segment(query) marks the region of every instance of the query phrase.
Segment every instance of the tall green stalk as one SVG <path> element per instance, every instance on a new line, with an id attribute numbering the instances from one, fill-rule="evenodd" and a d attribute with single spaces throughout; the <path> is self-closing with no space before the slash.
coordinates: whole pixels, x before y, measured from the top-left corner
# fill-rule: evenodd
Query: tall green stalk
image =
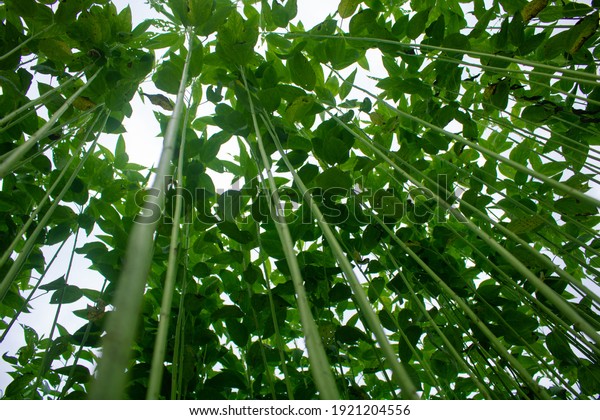
<path id="1" fill-rule="evenodd" d="M 183 201 L 183 195 L 178 193 L 176 195 L 174 215 L 172 223 L 167 270 L 159 318 L 159 324 L 155 342 L 148 388 L 147 393 L 147 399 L 158 399 L 162 382 L 165 356 L 170 319 L 171 308 L 177 273 L 178 263 L 177 257 L 180 249 L 179 245 L 180 221 L 182 213 Z M 186 138 L 184 129 L 183 131 L 180 144 L 177 172 L 177 187 L 183 188 L 183 169 Z M 187 126 L 189 112 L 186 112 L 184 120 L 183 127 Z"/>
<path id="2" fill-rule="evenodd" d="M 357 277 L 351 264 L 342 249 L 336 237 L 304 183 L 295 170 L 286 155 L 267 115 L 261 115 L 271 134 L 277 148 L 286 166 L 292 175 L 301 192 L 303 198 L 310 207 L 338 263 L 350 285 L 351 289 L 366 320 L 368 328 L 373 332 L 400 386 L 404 398 L 414 399 L 418 398 L 415 387 L 406 370 L 399 362 L 397 357 L 377 316 L 370 305 L 365 292 Z"/>
<path id="3" fill-rule="evenodd" d="M 12 171 L 30 149 L 41 140 L 47 136 L 49 132 L 60 118 L 66 112 L 76 99 L 78 99 L 82 94 L 92 83 L 101 71 L 103 69 L 100 69 L 88 79 L 86 83 L 82 86 L 72 95 L 64 103 L 41 128 L 26 141 L 15 148 L 0 165 L 0 179 L 3 179 L 6 175 Z"/>
<path id="4" fill-rule="evenodd" d="M 21 228 L 9 246 L 5 250 L 0 258 L 0 268 L 2 268 L 15 250 L 20 241 L 24 238 L 26 233 L 39 213 L 45 206 L 55 188 L 59 185 L 63 178 L 67 173 L 74 160 L 78 157 L 81 150 L 84 146 L 100 118 L 103 113 L 98 113 L 95 118 L 91 123 L 87 131 L 81 140 L 81 141 L 69 159 L 52 185 L 47 190 L 43 198 L 39 202 L 27 221 Z"/>
<path id="5" fill-rule="evenodd" d="M 312 316 L 308 302 L 299 265 L 297 260 L 291 235 L 286 221 L 279 213 L 278 206 L 280 202 L 276 184 L 272 174 L 271 167 L 264 146 L 257 119 L 253 101 L 243 70 L 242 73 L 243 79 L 248 98 L 256 137 L 264 168 L 265 168 L 270 189 L 270 197 L 267 201 L 275 224 L 290 271 L 296 294 L 301 322 L 306 338 L 306 344 L 311 364 L 311 372 L 322 399 L 340 399 L 336 384 L 330 368 L 317 326 Z M 277 204 L 272 204 L 271 199 Z"/>
<path id="6" fill-rule="evenodd" d="M 183 372 L 183 364 L 184 350 L 185 336 L 184 332 L 186 312 L 184 304 L 187 291 L 187 279 L 186 275 L 188 266 L 188 254 L 184 254 L 184 269 L 181 290 L 177 316 L 175 331 L 173 357 L 172 365 L 171 396 L 171 400 L 176 400 L 182 396 L 181 387 Z M 185 245 L 185 250 L 189 249 L 189 230 L 189 223 L 186 227 L 183 240 Z M 192 207 L 192 219 L 194 210 Z"/>
<path id="7" fill-rule="evenodd" d="M 79 225 L 75 234 L 67 268 L 64 278 L 65 282 L 64 287 L 59 291 L 60 295 L 55 314 L 49 334 L 49 350 L 53 343 L 54 334 L 58 324 L 58 320 L 60 315 L 63 303 L 65 291 L 69 281 L 73 264 L 76 249 L 78 244 L 79 232 Z M 34 388 L 34 393 L 39 388 L 41 383 L 42 383 L 43 377 L 47 370 L 51 368 L 52 361 L 50 358 L 50 352 L 46 351 L 42 357 L 42 361 L 38 370 L 36 381 Z"/>
<path id="8" fill-rule="evenodd" d="M 15 262 L 11 265 L 6 275 L 0 284 L 0 304 L 5 297 L 8 291 L 17 277 L 23 265 L 26 261 L 30 253 L 33 249 L 40 234 L 47 225 L 58 206 L 83 167 L 84 163 L 94 150 L 103 128 L 98 131 L 96 138 L 86 153 L 81 159 L 78 165 L 73 172 L 56 198 L 25 243 Z M 108 113 L 105 113 L 105 118 L 101 127 L 104 127 L 108 118 Z"/>
<path id="9" fill-rule="evenodd" d="M 464 216 L 460 211 L 453 207 L 438 195 L 430 191 L 421 183 L 391 160 L 388 156 L 376 147 L 373 142 L 365 139 L 346 124 L 334 115 L 330 114 L 337 121 L 357 139 L 372 150 L 392 167 L 418 187 L 430 193 L 440 205 L 479 237 L 516 269 L 524 275 L 552 304 L 573 322 L 574 325 L 589 336 L 596 344 L 600 344 L 600 336 L 591 325 L 577 313 L 567 302 L 542 280 L 528 269 L 523 263 L 507 250 L 503 247 L 492 237 L 482 230 L 469 219 Z"/>
<path id="10" fill-rule="evenodd" d="M 45 265 L 43 272 L 30 292 L 20 307 L 12 317 L 0 337 L 0 343 L 2 343 L 11 330 L 14 325 L 18 320 L 19 317 L 29 305 L 33 298 L 34 294 L 35 294 L 51 268 L 58 257 L 62 249 L 68 241 L 66 240 L 61 242 L 58 248 L 54 253 L 48 264 Z"/>
<path id="11" fill-rule="evenodd" d="M 441 278 L 409 247 L 395 235 L 391 229 L 384 224 L 381 225 L 397 244 L 426 271 L 454 302 L 456 302 L 459 306 L 477 326 L 490 341 L 493 347 L 518 371 L 522 378 L 536 394 L 545 399 L 550 398 L 546 391 L 537 383 L 523 366 L 513 355 L 509 353 L 500 341 L 462 299 Z"/>
<path id="12" fill-rule="evenodd" d="M 30 101 L 13 111 L 7 114 L 0 119 L 0 127 L 9 122 L 14 118 L 21 115 L 32 107 L 42 104 L 51 96 L 56 94 L 76 80 L 80 78 L 83 72 L 79 72 L 71 77 L 61 84 Z"/>
<path id="13" fill-rule="evenodd" d="M 533 169 L 527 167 L 513 160 L 491 150 L 477 143 L 471 141 L 459 135 L 450 132 L 417 116 L 407 113 L 392 105 L 365 89 L 357 86 L 353 86 L 361 91 L 374 98 L 377 102 L 382 104 L 400 117 L 410 120 L 461 143 L 494 159 L 510 166 L 520 172 L 525 173 L 563 192 L 597 207 L 600 207 L 600 200 L 597 199 L 563 183 L 557 181 Z"/>
<path id="14" fill-rule="evenodd" d="M 12 55 L 24 48 L 28 43 L 34 40 L 48 31 L 53 28 L 57 24 L 53 23 L 44 28 L 38 32 L 32 35 L 9 51 L 1 56 L 0 57 L 0 62 L 8 58 Z"/>
<path id="15" fill-rule="evenodd" d="M 90 395 L 91 399 L 119 399 L 124 397 L 127 370 L 137 327 L 139 323 L 139 314 L 145 287 L 152 262 L 154 246 L 154 236 L 159 219 L 155 214 L 153 220 L 145 223 L 134 223 L 130 234 L 124 262 L 114 300 L 115 311 L 107 322 L 107 333 L 104 339 L 102 356 L 98 364 L 97 375 Z M 149 212 L 157 208 L 163 211 L 166 184 L 165 180 L 170 171 L 171 161 L 177 142 L 178 131 L 184 114 L 185 92 L 187 84 L 192 53 L 193 30 L 187 29 L 186 34 L 189 44 L 174 110 L 166 130 L 162 152 L 152 187 L 143 210 Z"/>
<path id="16" fill-rule="evenodd" d="M 544 69 L 572 76 L 580 83 L 588 83 L 596 86 L 600 80 L 600 76 L 589 72 L 568 69 L 543 63 L 532 61 L 525 59 L 510 57 L 503 55 L 470 50 L 461 49 L 432 45 L 413 43 L 405 43 L 393 40 L 387 39 L 367 37 L 356 37 L 344 35 L 344 39 L 354 41 L 362 41 L 400 46 L 406 48 L 416 48 L 434 51 L 436 50 L 444 52 L 464 54 L 476 57 L 486 58 L 505 61 L 506 62 L 518 64 L 530 67 Z M 336 39 L 340 36 L 332 35 L 322 35 L 311 33 L 290 32 L 284 35 L 289 38 Z"/>

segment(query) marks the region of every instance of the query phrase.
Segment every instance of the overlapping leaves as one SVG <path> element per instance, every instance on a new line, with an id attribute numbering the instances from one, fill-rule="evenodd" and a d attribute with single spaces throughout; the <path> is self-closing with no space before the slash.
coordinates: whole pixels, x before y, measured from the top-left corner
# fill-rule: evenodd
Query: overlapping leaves
<path id="1" fill-rule="evenodd" d="M 400 390 L 387 371 L 363 311 L 316 219 L 300 179 L 362 281 L 367 297 L 416 390 L 425 398 L 556 398 L 591 397 L 598 395 L 597 342 L 557 305 L 556 296 L 597 331 L 599 302 L 588 292 L 598 274 L 597 203 L 586 197 L 597 173 L 596 5 L 519 1 L 473 2 L 472 19 L 458 4 L 430 1 L 398 5 L 389 1 L 344 1 L 311 30 L 295 22 L 297 1 L 245 1 L 238 11 L 228 1 L 179 0 L 167 2 L 174 19 L 173 31 L 152 37 L 132 28 L 128 9 L 118 13 L 112 4 L 61 2 L 57 11 L 32 0 L 7 2 L 0 53 L 6 54 L 27 36 L 19 18 L 36 31 L 49 18 L 56 26 L 29 45 L 38 58 L 35 70 L 65 80 L 72 73 L 94 66 L 104 69 L 76 108 L 62 118 L 58 136 L 80 136 L 70 118 L 103 103 L 111 111 L 109 131 L 118 132 L 140 81 L 152 70 L 155 87 L 167 94 L 176 94 L 188 51 L 175 25 L 181 24 L 208 38 L 192 49 L 190 94 L 196 110 L 203 92 L 216 107 L 211 115 L 194 115 L 181 131 L 186 140 L 181 187 L 185 187 L 183 238 L 176 262 L 178 270 L 161 397 L 169 398 L 314 398 L 317 393 L 300 340 L 303 333 L 291 273 L 269 203 L 274 195 L 261 180 L 266 167 L 259 157 L 259 135 L 274 166 L 282 214 L 289 227 L 310 308 L 343 398 L 395 398 Z M 53 293 L 51 303 L 69 304 L 86 298 L 93 303 L 84 313 L 87 323 L 72 335 L 65 330 L 50 344 L 25 327 L 26 345 L 16 357 L 4 355 L 17 373 L 5 396 L 36 396 L 39 373 L 61 397 L 60 378 L 68 376 L 73 398 L 84 396 L 90 378 L 85 366 L 49 369 L 42 352 L 55 348 L 52 358 L 71 362 L 77 344 L 80 357 L 92 361 L 104 329 L 104 303 L 111 303 L 131 226 L 146 193 L 138 191 L 146 182 L 120 139 L 114 154 L 103 148 L 89 158 L 64 200 L 79 205 L 79 216 L 66 204 L 57 212 L 30 257 L 19 281 L 2 302 L 3 315 L 9 319 L 22 305 L 30 273 L 45 270 L 40 246 L 61 243 L 81 227 L 98 238 L 77 249 L 108 282 L 101 294 L 60 279 L 39 288 Z M 172 181 L 158 231 L 128 383 L 129 397 L 144 397 L 162 296 L 178 183 Z M 75 152 L 67 143 L 58 142 L 50 159 L 41 154 L 2 182 L 2 231 L 12 238 L 41 195 L 57 176 L 66 158 Z M 4 115 L 26 102 L 33 76 L 19 65 L 20 50 L 0 62 L 6 72 L 0 82 L 14 100 L 0 103 Z M 2 132 L 5 152 L 38 126 L 35 117 Z M 373 65 L 365 57 L 379 53 L 383 67 L 372 87 L 362 87 L 358 77 Z M 238 187 L 216 192 L 210 172 L 232 173 Z M 239 139 L 239 155 L 229 160 L 219 150 Z M 66 92 L 52 95 L 44 105 L 54 113 Z M 157 66 L 151 51 L 171 47 Z M 574 18 L 570 28 L 561 32 L 554 27 Z M 158 115 L 163 133 L 168 119 Z M 254 126 L 251 106 L 259 115 Z"/>

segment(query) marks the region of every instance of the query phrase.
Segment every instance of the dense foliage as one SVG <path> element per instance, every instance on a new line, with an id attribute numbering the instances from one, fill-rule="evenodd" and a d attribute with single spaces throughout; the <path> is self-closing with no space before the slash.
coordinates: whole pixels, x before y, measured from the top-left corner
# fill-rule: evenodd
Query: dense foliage
<path id="1" fill-rule="evenodd" d="M 19 325 L 19 315 L 31 311 L 31 300 L 47 292 L 56 315 L 50 332 L 21 324 L 26 344 L 17 351 L 1 351 L 14 379 L 3 391 L 4 398 L 310 399 L 315 398 L 379 399 L 410 398 L 482 399 L 595 398 L 600 394 L 600 328 L 598 206 L 600 109 L 598 3 L 543 0 L 346 0 L 319 3 L 323 21 L 310 29 L 297 19 L 297 0 L 150 0 L 147 6 L 163 16 L 133 26 L 130 8 L 120 10 L 108 0 L 5 0 L 0 3 L 0 279 L 0 342 Z M 129 159 L 124 121 L 132 114 L 131 100 L 141 93 L 159 121 L 165 145 L 157 167 L 145 168 Z M 73 255 L 84 255 L 105 281 L 100 290 L 88 289 L 71 270 Z M 239 187 L 220 192 L 210 176 L 216 173 L 230 173 Z M 63 277 L 44 276 L 57 259 L 69 262 Z M 81 318 L 80 326 L 61 325 L 60 312 L 71 311 Z M 120 135 L 114 151 L 100 145 L 106 134 Z M 156 90 L 142 92 L 139 85 L 151 78 Z M 240 151 L 234 158 L 219 151 L 226 145 Z"/>

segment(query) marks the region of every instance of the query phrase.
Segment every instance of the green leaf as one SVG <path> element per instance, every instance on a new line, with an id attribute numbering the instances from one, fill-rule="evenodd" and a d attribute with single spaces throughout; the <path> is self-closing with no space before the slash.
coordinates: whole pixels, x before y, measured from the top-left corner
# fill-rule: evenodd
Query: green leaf
<path id="1" fill-rule="evenodd" d="M 276 259 L 280 259 L 285 258 L 281 241 L 278 234 L 276 230 L 270 230 L 260 234 L 260 241 L 262 249 L 266 252 L 266 254 Z"/>
<path id="2" fill-rule="evenodd" d="M 428 8 L 418 12 L 409 20 L 407 28 L 407 34 L 408 38 L 412 39 L 416 39 L 424 32 L 429 16 L 430 10 L 432 9 Z"/>
<path id="3" fill-rule="evenodd" d="M 202 145 L 200 155 L 200 159 L 202 163 L 208 164 L 216 158 L 219 152 L 221 147 L 231 138 L 231 134 L 222 130 L 221 132 L 217 133 L 212 136 Z M 226 117 L 223 117 L 223 124 L 228 124 Z M 228 126 L 232 130 L 236 130 L 235 126 Z M 239 123 L 233 123 L 236 124 L 239 126 Z M 232 115 L 230 112 L 228 115 Z"/>
<path id="4" fill-rule="evenodd" d="M 201 36 L 207 36 L 211 34 L 221 27 L 226 21 L 229 16 L 235 9 L 235 4 L 229 1 L 215 1 L 215 9 L 211 17 L 202 27 L 197 29 L 197 33 Z"/>
<path id="5" fill-rule="evenodd" d="M 377 190 L 373 198 L 373 207 L 376 212 L 382 216 L 387 218 L 398 219 L 402 218 L 405 212 L 405 207 L 403 202 L 398 198 L 390 191 L 381 190 Z"/>
<path id="6" fill-rule="evenodd" d="M 46 245 L 52 245 L 60 243 L 68 239 L 72 232 L 70 225 L 67 223 L 62 223 L 50 229 L 50 230 L 46 236 Z"/>
<path id="7" fill-rule="evenodd" d="M 68 376 L 75 382 L 84 384 L 89 382 L 92 377 L 88 368 L 84 366 L 80 365 L 71 365 L 58 368 L 52 370 L 55 372 L 62 375 Z"/>
<path id="8" fill-rule="evenodd" d="M 285 119 L 289 122 L 294 122 L 299 121 L 309 114 L 315 104 L 315 97 L 306 95 L 298 97 L 290 104 L 286 110 L 284 115 Z"/>
<path id="9" fill-rule="evenodd" d="M 227 331 L 232 340 L 237 346 L 244 347 L 247 345 L 250 335 L 245 325 L 234 319 L 228 318 L 225 322 L 227 327 Z"/>
<path id="10" fill-rule="evenodd" d="M 521 218 L 513 220 L 507 226 L 507 228 L 517 235 L 534 231 L 538 229 L 545 224 L 545 220 L 542 216 L 538 215 L 531 215 L 529 216 L 525 216 Z"/>
<path id="11" fill-rule="evenodd" d="M 423 331 L 419 326 L 415 325 L 410 325 L 403 330 L 405 337 L 400 341 L 399 346 L 399 354 L 401 361 L 407 363 L 413 358 L 414 354 L 410 346 L 417 349 L 417 345 L 423 333 Z"/>
<path id="12" fill-rule="evenodd" d="M 363 254 L 368 254 L 378 245 L 383 234 L 379 227 L 377 225 L 369 224 L 365 229 L 363 233 L 362 240 L 362 245 L 361 250 Z"/>
<path id="13" fill-rule="evenodd" d="M 227 21 L 220 29 L 217 36 L 217 52 L 226 62 L 236 66 L 248 64 L 254 56 L 254 46 L 258 39 L 258 26 L 257 22 L 251 20 L 245 21 L 237 11 L 235 11 L 229 14 Z"/>
<path id="14" fill-rule="evenodd" d="M 252 233 L 248 231 L 244 230 L 240 230 L 235 223 L 229 222 L 222 222 L 217 225 L 223 234 L 236 241 L 242 244 L 247 244 L 253 241 L 254 237 Z"/>
<path id="15" fill-rule="evenodd" d="M 553 115 L 553 112 L 543 105 L 532 105 L 524 108 L 521 114 L 521 118 L 534 123 L 540 123 L 545 121 Z"/>
<path id="16" fill-rule="evenodd" d="M 567 365 L 578 365 L 578 359 L 569 345 L 567 340 L 559 331 L 553 331 L 546 336 L 546 345 L 553 356 L 555 357 L 563 363 Z"/>
<path id="17" fill-rule="evenodd" d="M 189 10 L 189 0 L 168 0 L 168 4 L 174 15 L 184 26 L 190 26 L 191 22 L 190 23 Z"/>
<path id="18" fill-rule="evenodd" d="M 213 12 L 214 4 L 214 0 L 188 0 L 188 14 L 190 22 L 193 26 L 197 27 L 201 27 L 205 25 L 210 18 Z"/>
<path id="19" fill-rule="evenodd" d="M 511 15 L 516 13 L 516 12 L 521 10 L 527 4 L 527 0 L 499 0 L 499 2 L 502 6 L 505 11 Z"/>
<path id="20" fill-rule="evenodd" d="M 248 124 L 244 115 L 240 112 L 235 110 L 228 105 L 223 103 L 221 103 L 216 106 L 215 110 L 216 114 L 213 118 L 216 125 L 225 130 L 233 134 L 240 134 L 244 132 L 248 129 Z M 209 141 L 214 138 L 225 139 L 230 139 L 224 134 L 218 133 L 210 137 Z"/>
<path id="21" fill-rule="evenodd" d="M 162 63 L 154 74 L 152 78 L 157 88 L 167 93 L 175 95 L 178 93 L 181 77 L 182 77 L 183 69 L 178 59 L 177 61 L 169 60 Z"/>
<path id="22" fill-rule="evenodd" d="M 83 293 L 79 287 L 72 285 L 67 285 L 62 288 L 55 291 L 50 300 L 50 304 L 67 304 L 75 302 L 83 297 Z"/>
<path id="23" fill-rule="evenodd" d="M 344 81 L 341 86 L 340 89 L 339 95 L 342 100 L 345 99 L 353 88 L 353 86 L 357 72 L 356 68 Z"/>
<path id="24" fill-rule="evenodd" d="M 523 344 L 523 340 L 528 343 L 533 343 L 536 339 L 534 332 L 538 327 L 540 325 L 536 319 L 516 310 L 508 310 L 502 313 L 503 320 L 510 326 L 511 326 L 513 331 L 507 328 L 504 331 L 504 336 L 507 342 L 511 344 L 519 345 Z"/>
<path id="25" fill-rule="evenodd" d="M 219 254 L 209 259 L 208 262 L 215 264 L 225 265 L 240 264 L 243 262 L 244 257 L 242 253 L 238 251 L 230 251 L 228 252 Z"/>
<path id="26" fill-rule="evenodd" d="M 234 305 L 225 305 L 215 311 L 211 314 L 212 319 L 218 319 L 239 318 L 244 318 L 244 312 L 238 307 Z"/>
<path id="27" fill-rule="evenodd" d="M 169 48 L 183 44 L 184 40 L 179 33 L 175 32 L 168 32 L 166 33 L 158 34 L 146 42 L 146 48 L 153 49 L 158 49 Z M 149 21 L 145 21 L 149 24 L 152 23 Z"/>
<path id="28" fill-rule="evenodd" d="M 352 291 L 350 287 L 342 283 L 338 283 L 333 286 L 329 292 L 329 297 L 332 302 L 337 302 L 346 301 L 350 299 L 352 295 Z"/>
<path id="29" fill-rule="evenodd" d="M 288 9 L 281 4 L 276 0 L 274 0 L 271 10 L 271 16 L 276 26 L 281 28 L 285 28 L 289 22 L 292 17 L 289 12 Z"/>
<path id="30" fill-rule="evenodd" d="M 385 280 L 381 277 L 377 277 L 372 279 L 369 285 L 368 292 L 367 294 L 370 301 L 375 302 L 379 300 L 383 291 L 385 287 Z"/>
<path id="31" fill-rule="evenodd" d="M 347 173 L 342 171 L 339 169 L 334 167 L 326 170 L 318 175 L 315 180 L 315 185 L 321 189 L 324 195 L 328 196 L 335 195 L 347 195 L 353 185 L 352 177 Z"/>
<path id="32" fill-rule="evenodd" d="M 583 393 L 590 396 L 597 395 L 600 391 L 600 367 L 596 365 L 591 365 L 587 366 L 580 366 L 578 369 L 578 379 Z"/>
<path id="33" fill-rule="evenodd" d="M 384 309 L 379 312 L 378 317 L 383 327 L 391 331 L 396 332 L 398 329 L 397 325 L 392 317 L 388 311 Z"/>
<path id="34" fill-rule="evenodd" d="M 191 50 L 192 56 L 190 64 L 189 73 L 190 77 L 194 78 L 200 75 L 203 67 L 204 57 L 204 50 L 203 45 L 201 42 L 194 38 L 192 52 Z"/>
<path id="35" fill-rule="evenodd" d="M 405 370 L 410 378 L 411 382 L 415 386 L 417 390 L 422 390 L 422 382 L 418 373 L 414 367 L 406 363 L 402 363 L 402 365 Z"/>
<path id="36" fill-rule="evenodd" d="M 287 66 L 291 75 L 292 81 L 298 85 L 308 90 L 313 90 L 316 83 L 316 75 L 311 65 L 304 55 L 300 52 L 299 52 L 289 58 L 287 62 Z"/>
<path id="37" fill-rule="evenodd" d="M 27 17 L 25 18 L 30 18 L 34 17 L 36 13 L 37 7 L 35 0 L 5 0 L 6 6 L 18 16 Z"/>
<path id="38" fill-rule="evenodd" d="M 432 92 L 431 88 L 418 78 L 389 77 L 380 81 L 377 85 L 380 88 L 385 90 L 387 94 L 395 98 L 399 98 L 405 94 L 417 94 L 424 99 L 426 99 L 432 96 Z"/>
<path id="39" fill-rule="evenodd" d="M 125 145 L 125 141 L 122 135 L 120 135 L 117 141 L 115 152 L 115 159 L 114 164 L 116 168 L 120 169 L 124 169 L 127 164 L 129 160 L 129 157 L 126 152 Z"/>
<path id="40" fill-rule="evenodd" d="M 572 197 L 565 197 L 558 200 L 553 204 L 556 210 L 567 216 L 589 216 L 593 215 L 598 214 L 598 208 L 590 203 L 579 200 Z"/>
<path id="41" fill-rule="evenodd" d="M 219 388 L 235 388 L 243 390 L 247 388 L 244 378 L 239 372 L 232 370 L 224 370 L 206 381 L 206 384 L 212 387 Z"/>
<path id="42" fill-rule="evenodd" d="M 370 341 L 368 337 L 362 331 L 355 327 L 349 326 L 339 326 L 335 332 L 335 336 L 336 340 L 344 344 L 353 344 L 361 340 L 368 342 Z"/>
<path id="43" fill-rule="evenodd" d="M 349 152 L 352 145 L 347 143 L 336 137 L 328 138 L 324 140 L 316 136 L 313 140 L 313 146 L 316 156 L 328 163 L 334 165 L 344 163 L 349 159 Z"/>
<path id="44" fill-rule="evenodd" d="M 440 377 L 440 379 L 447 383 L 454 382 L 458 375 L 458 370 L 453 360 L 450 359 L 446 354 L 441 351 L 436 351 L 431 358 L 430 362 L 433 372 Z"/>
<path id="45" fill-rule="evenodd" d="M 26 373 L 18 376 L 13 381 L 9 383 L 5 390 L 5 398 L 17 398 L 23 395 L 23 392 L 30 383 L 35 379 L 35 375 L 30 373 Z"/>
<path id="46" fill-rule="evenodd" d="M 509 27 L 508 36 L 509 34 L 509 42 L 516 47 L 520 47 L 524 41 L 525 35 L 525 27 L 521 13 L 516 13 L 510 22 Z"/>
<path id="47" fill-rule="evenodd" d="M 219 196 L 217 203 L 218 205 L 217 214 L 221 220 L 228 222 L 234 223 L 236 217 L 240 214 L 242 207 L 242 201 L 243 197 L 240 191 L 236 190 L 228 190 Z M 232 227 L 229 225 L 225 225 L 227 226 Z"/>

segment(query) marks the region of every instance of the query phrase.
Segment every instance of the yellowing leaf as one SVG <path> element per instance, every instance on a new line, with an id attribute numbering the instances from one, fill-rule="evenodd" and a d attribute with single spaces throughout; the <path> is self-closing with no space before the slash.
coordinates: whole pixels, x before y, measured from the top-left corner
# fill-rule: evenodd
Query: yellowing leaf
<path id="1" fill-rule="evenodd" d="M 56 39 L 45 39 L 40 41 L 39 46 L 40 51 L 44 53 L 48 58 L 61 62 L 67 62 L 71 59 L 72 55 L 71 48 L 63 41 Z"/>
<path id="2" fill-rule="evenodd" d="M 524 22 L 528 22 L 539 14 L 548 4 L 548 0 L 531 0 L 521 11 L 521 15 Z"/>
<path id="3" fill-rule="evenodd" d="M 599 19 L 597 13 L 593 13 L 578 21 L 577 23 L 571 30 L 576 32 L 574 33 L 573 42 L 568 52 L 572 55 L 576 53 L 583 45 L 589 38 L 595 34 L 598 28 L 599 24 Z"/>
<path id="4" fill-rule="evenodd" d="M 361 2 L 360 0 L 341 0 L 341 1 L 338 7 L 338 12 L 342 18 L 347 18 L 353 15 L 356 9 Z"/>
<path id="5" fill-rule="evenodd" d="M 153 105 L 156 105 L 168 111 L 172 111 L 174 109 L 174 105 L 172 101 L 167 97 L 165 95 L 159 94 L 144 94 L 146 93 L 142 94 L 147 97 Z"/>
<path id="6" fill-rule="evenodd" d="M 371 122 L 375 125 L 382 125 L 386 122 L 385 121 L 384 117 L 380 114 L 376 112 L 372 112 L 370 115 Z"/>
<path id="7" fill-rule="evenodd" d="M 314 98 L 310 96 L 300 96 L 293 101 L 285 111 L 285 117 L 289 122 L 293 122 L 301 120 L 310 110 L 314 104 Z"/>
<path id="8" fill-rule="evenodd" d="M 73 103 L 74 108 L 75 108 L 82 111 L 86 111 L 95 107 L 97 103 L 95 103 L 88 98 L 86 97 L 78 97 Z"/>
<path id="9" fill-rule="evenodd" d="M 518 235 L 519 234 L 530 232 L 536 230 L 544 224 L 544 218 L 539 215 L 533 215 L 520 218 L 515 220 L 508 224 L 507 228 L 514 233 Z"/>

